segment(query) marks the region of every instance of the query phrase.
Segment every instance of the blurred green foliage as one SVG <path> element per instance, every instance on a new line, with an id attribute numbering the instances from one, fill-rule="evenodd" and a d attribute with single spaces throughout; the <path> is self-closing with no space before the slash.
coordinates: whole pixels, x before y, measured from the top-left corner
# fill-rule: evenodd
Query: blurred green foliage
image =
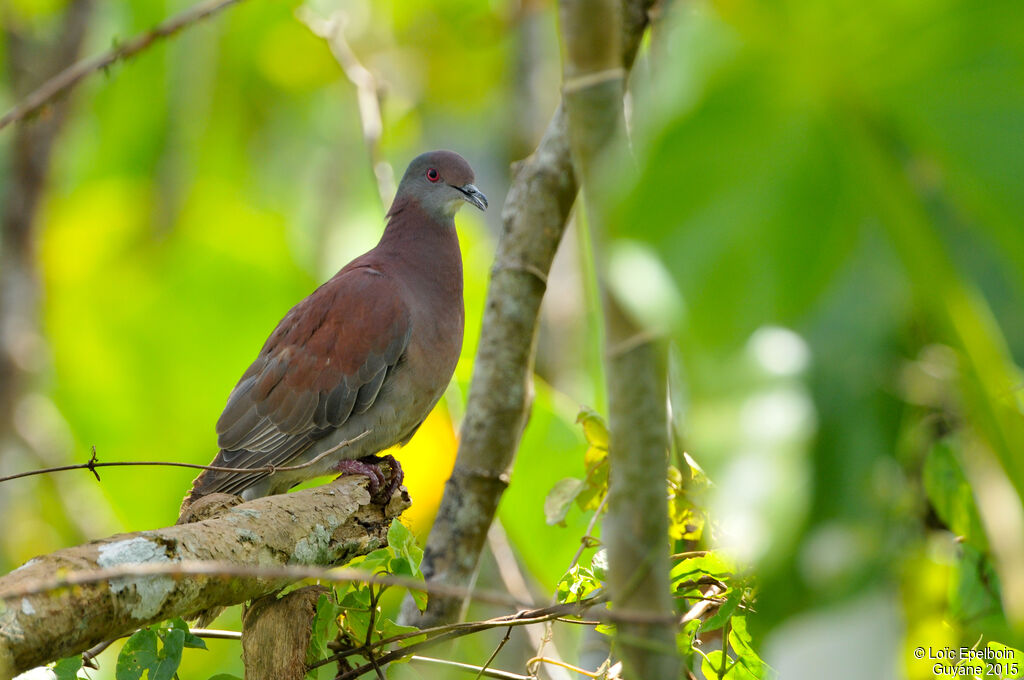
<path id="1" fill-rule="evenodd" d="M 857 677 L 932 677 L 932 663 L 914 659 L 915 647 L 1024 645 L 1024 432 L 1019 365 L 1024 355 L 1024 14 L 1011 0 L 723 1 L 673 4 L 645 48 L 630 85 L 636 176 L 616 162 L 604 195 L 616 236 L 608 254 L 610 283 L 637 317 L 674 335 L 672 402 L 678 445 L 670 496 L 677 548 L 711 547 L 757 584 L 753 611 L 718 618 L 733 658 L 763 658 L 785 677 L 820 677 L 814 658 L 859 671 Z M 210 460 L 214 423 L 232 386 L 277 320 L 320 281 L 375 242 L 384 221 L 351 87 L 329 50 L 294 14 L 299 4 L 248 1 L 82 83 L 61 139 L 37 224 L 42 326 L 51 358 L 19 408 L 20 422 L 58 462 L 83 462 L 94 444 L 101 460 Z M 467 338 L 452 391 L 406 452 L 414 531 L 422 540 L 454 455 L 454 431 L 468 386 L 508 165 L 537 142 L 522 121 L 548 116 L 558 97 L 553 3 L 317 0 L 307 7 L 322 15 L 341 9 L 350 46 L 382 84 L 382 154 L 398 172 L 425 148 L 454 148 L 471 160 L 494 209 L 458 217 L 466 269 Z M 602 405 L 594 283 L 585 239 L 555 266 L 547 295 L 534 408 L 499 516 L 534 594 L 546 598 L 595 572 L 581 567 L 563 581 L 608 475 L 594 421 L 573 425 L 581 403 Z M 4 485 L 0 571 L 73 542 L 170 523 L 193 474 L 171 468 L 105 470 L 101 485 L 85 474 Z M 85 52 L 92 55 L 190 5 L 186 0 L 129 0 L 95 5 Z M 56 35 L 66 0 L 12 0 L 3 8 L 5 27 L 40 40 Z M 209 640 L 209 651 L 183 654 L 182 678 L 241 671 L 237 642 Z M 568 477 L 586 481 L 554 514 L 564 527 L 546 523 L 545 497 Z M 537 650 L 516 636 L 495 664 L 519 668 Z M 453 656 L 481 664 L 498 639 L 464 640 Z M 4 41 L 0 31 L 0 109 L 14 104 Z M 714 650 L 691 661 L 712 677 L 723 657 Z M 555 635 L 565 652 L 578 643 L 576 627 L 559 626 Z M 5 466 L 40 467 L 38 458 L 3 453 Z M 482 583 L 498 583 L 492 559 L 485 555 Z M 11 135 L 0 130 L 0 158 L 9 157 Z M 758 669 L 737 666 L 727 677 L 757 677 Z M 471 617 L 498 612 L 474 604 Z"/>
<path id="2" fill-rule="evenodd" d="M 645 262 L 654 292 L 631 297 L 628 275 L 612 281 L 642 318 L 670 314 L 681 360 L 675 410 L 684 444 L 718 485 L 712 505 L 719 540 L 759 569 L 758 613 L 748 623 L 781 657 L 814 659 L 814 643 L 795 634 L 803 620 L 848 638 L 831 663 L 927 678 L 933 669 L 910 655 L 915 646 L 975 644 L 979 636 L 1019 645 L 1024 635 L 1024 590 L 1020 590 L 1024 453 L 1020 362 L 1024 356 L 1024 184 L 1021 171 L 1024 116 L 1024 16 L 1014 2 L 977 3 L 941 0 L 853 3 L 832 1 L 769 3 L 739 0 L 678 7 L 676 20 L 651 45 L 650 71 L 636 81 L 635 138 L 640 173 L 636 182 L 619 182 L 618 163 L 609 174 L 609 204 L 619 242 L 609 256 Z M 879 595 L 897 602 L 904 643 L 876 646 L 866 622 L 838 612 Z M 918 593 L 922 581 L 947 582 L 949 598 Z M 815 677 L 820 669 L 781 666 L 782 676 Z M 885 662 L 858 665 L 866 653 Z"/>

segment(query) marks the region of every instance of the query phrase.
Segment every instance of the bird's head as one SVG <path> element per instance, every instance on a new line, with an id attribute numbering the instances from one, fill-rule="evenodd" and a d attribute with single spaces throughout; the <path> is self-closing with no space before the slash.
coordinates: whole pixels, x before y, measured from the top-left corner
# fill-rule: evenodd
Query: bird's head
<path id="1" fill-rule="evenodd" d="M 410 164 L 399 185 L 394 203 L 396 207 L 405 199 L 416 200 L 425 211 L 438 217 L 451 218 L 465 201 L 482 210 L 486 209 L 488 205 L 487 197 L 474 185 L 474 173 L 466 160 L 458 154 L 450 151 L 440 150 L 425 153 L 415 158 Z"/>

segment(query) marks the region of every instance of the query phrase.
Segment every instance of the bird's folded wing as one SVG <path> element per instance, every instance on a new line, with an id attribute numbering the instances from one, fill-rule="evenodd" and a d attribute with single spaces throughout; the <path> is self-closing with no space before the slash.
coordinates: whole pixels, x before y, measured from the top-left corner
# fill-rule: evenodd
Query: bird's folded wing
<path id="1" fill-rule="evenodd" d="M 217 425 L 219 452 L 213 465 L 242 468 L 288 465 L 311 444 L 344 424 L 353 413 L 363 413 L 372 406 L 389 374 L 405 352 L 411 332 L 410 316 L 396 282 L 371 267 L 345 269 L 292 309 L 283 318 L 232 392 Z M 251 474 L 225 473 L 208 475 L 197 491 L 237 493 L 267 473 L 259 472 Z"/>

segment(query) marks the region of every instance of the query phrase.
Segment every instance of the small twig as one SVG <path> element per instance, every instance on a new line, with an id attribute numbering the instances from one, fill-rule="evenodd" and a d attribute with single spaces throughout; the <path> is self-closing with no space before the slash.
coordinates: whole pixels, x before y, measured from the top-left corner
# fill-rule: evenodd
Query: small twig
<path id="1" fill-rule="evenodd" d="M 125 60 L 134 56 L 160 39 L 169 37 L 185 28 L 217 13 L 242 0 L 205 0 L 160 24 L 154 28 L 115 46 L 103 54 L 76 62 L 48 80 L 0 118 L 0 129 L 39 111 L 53 99 L 71 89 L 90 74 L 106 69 L 118 61 Z"/>
<path id="2" fill-rule="evenodd" d="M 727 588 L 727 585 L 721 580 L 709 575 L 708 575 L 695 579 L 690 579 L 676 583 L 676 590 L 688 588 L 696 586 L 711 585 L 718 586 L 723 589 Z"/>
<path id="3" fill-rule="evenodd" d="M 720 678 L 724 678 L 727 670 L 727 664 L 729 659 L 727 651 L 728 645 L 728 636 L 731 619 L 727 619 L 723 628 L 722 637 L 722 657 L 719 675 Z"/>
<path id="4" fill-rule="evenodd" d="M 324 19 L 318 17 L 306 7 L 300 7 L 295 14 L 316 35 L 325 40 L 349 81 L 355 86 L 363 138 L 369 158 L 382 206 L 386 210 L 395 192 L 393 170 L 380 153 L 380 140 L 383 130 L 383 125 L 379 97 L 380 89 L 374 76 L 359 60 L 344 36 L 344 13 L 339 11 Z"/>
<path id="5" fill-rule="evenodd" d="M 584 534 L 580 541 L 580 545 L 577 550 L 566 573 L 576 566 L 585 549 L 592 546 L 593 537 L 592 533 L 600 516 L 607 502 L 608 495 L 606 493 L 589 521 Z"/>
<path id="6" fill-rule="evenodd" d="M 724 592 L 724 588 L 717 584 L 710 586 L 708 590 L 704 592 L 704 599 L 696 603 L 680 620 L 680 626 L 699 618 L 709 609 L 719 603 L 712 599 Z"/>
<path id="7" fill-rule="evenodd" d="M 430 657 L 415 655 L 411 655 L 410 661 L 440 665 L 468 672 L 478 672 L 485 677 L 496 678 L 499 680 L 534 680 L 530 676 L 526 676 L 509 672 L 492 669 L 486 669 L 474 665 Z"/>
<path id="8" fill-rule="evenodd" d="M 198 628 L 188 630 L 191 634 L 201 638 L 208 639 L 241 640 L 243 634 L 238 631 Z"/>
<path id="9" fill-rule="evenodd" d="M 677 553 L 670 555 L 670 559 L 684 559 L 703 556 L 710 554 L 713 551 L 707 550 L 696 550 L 692 551 L 689 551 Z"/>
<path id="10" fill-rule="evenodd" d="M 539 623 L 575 612 L 581 613 L 596 605 L 606 601 L 601 596 L 578 603 L 558 605 L 530 611 L 522 611 L 514 615 L 471 624 L 452 624 L 448 632 L 388 653 L 378 658 L 378 663 L 385 664 L 410 655 L 421 649 L 439 644 L 448 640 L 497 627 L 527 625 Z M 364 665 L 337 675 L 335 680 L 351 680 L 369 671 L 372 667 L 368 664 Z M 355 650 L 341 654 L 338 659 L 359 652 Z"/>
<path id="11" fill-rule="evenodd" d="M 364 653 L 372 665 L 375 672 L 379 680 L 386 680 L 382 671 L 376 660 L 371 644 L 374 631 L 375 618 L 378 601 L 386 586 L 381 586 L 375 593 L 372 583 L 369 587 L 370 594 L 367 631 L 363 645 Z"/>
<path id="12" fill-rule="evenodd" d="M 99 666 L 96 662 L 96 658 L 112 644 L 118 639 L 130 637 L 135 632 L 129 632 L 96 645 L 82 653 L 82 663 L 83 667 L 99 670 Z M 215 639 L 236 640 L 240 641 L 242 636 L 241 632 L 224 630 L 197 628 L 188 630 L 194 636 L 206 639 Z"/>
<path id="13" fill-rule="evenodd" d="M 104 467 L 141 466 L 165 466 L 236 473 L 243 473 L 264 472 L 271 473 L 298 470 L 312 466 L 327 456 L 367 436 L 373 430 L 366 430 L 352 439 L 346 440 L 318 455 L 305 463 L 292 466 L 279 466 L 269 465 L 253 468 L 237 468 L 166 461 L 134 461 L 98 462 L 95 446 L 92 446 L 92 456 L 87 463 L 46 468 L 19 473 L 0 478 L 0 483 L 35 475 L 79 469 L 87 469 L 100 480 L 95 468 Z"/>
<path id="14" fill-rule="evenodd" d="M 496 562 L 501 579 L 509 593 L 521 599 L 531 599 L 532 597 L 524 575 L 519 568 L 516 557 L 500 519 L 496 517 L 488 531 L 487 542 Z M 550 640 L 547 639 L 551 625 L 549 621 L 544 625 L 543 630 L 538 630 L 534 627 L 527 627 L 525 632 L 533 645 L 542 649 Z M 567 674 L 553 676 L 553 680 L 570 680 Z M 552 643 L 552 654 L 557 658 L 561 658 L 559 651 Z M 552 603 L 558 602 L 554 599 Z"/>
<path id="15" fill-rule="evenodd" d="M 101 482 L 101 480 L 98 472 L 96 469 L 96 465 L 98 462 L 97 454 L 95 445 L 91 445 L 91 456 L 89 460 L 87 465 L 89 470 L 96 478 L 97 482 Z"/>
<path id="16" fill-rule="evenodd" d="M 509 626 L 504 636 L 477 674 L 473 680 L 479 680 L 501 650 L 510 639 L 512 630 L 512 626 Z"/>
<path id="17" fill-rule="evenodd" d="M 605 494 L 589 521 L 583 536 L 580 538 L 580 544 L 575 553 L 568 568 L 564 574 L 568 574 L 577 564 L 585 549 L 592 546 L 593 538 L 592 533 L 600 516 L 607 502 L 607 494 Z M 535 657 L 540 658 L 543 656 L 544 649 L 547 644 L 553 637 L 553 630 L 551 621 L 545 624 L 545 633 L 537 647 Z M 560 658 L 555 647 L 556 658 Z M 553 602 L 557 598 L 553 597 Z"/>
<path id="18" fill-rule="evenodd" d="M 586 676 L 592 678 L 598 678 L 599 674 L 567 663 L 562 661 L 545 657 L 533 657 L 527 663 L 527 668 L 533 672 L 540 663 L 545 663 L 557 666 Z"/>
<path id="19" fill-rule="evenodd" d="M 396 635 L 373 643 L 372 647 L 381 647 L 415 637 L 427 637 L 426 642 L 446 639 L 506 625 L 527 625 L 544 622 L 552 618 L 556 619 L 566 615 L 580 615 L 589 608 L 605 601 L 604 597 L 594 597 L 579 603 L 563 604 L 532 610 L 522 610 L 515 614 L 482 621 L 446 624 L 417 630 L 413 632 Z M 362 652 L 359 648 L 342 650 L 332 656 L 310 665 L 309 670 Z M 453 637 L 449 633 L 464 631 Z M 404 649 L 411 650 L 413 645 Z"/>

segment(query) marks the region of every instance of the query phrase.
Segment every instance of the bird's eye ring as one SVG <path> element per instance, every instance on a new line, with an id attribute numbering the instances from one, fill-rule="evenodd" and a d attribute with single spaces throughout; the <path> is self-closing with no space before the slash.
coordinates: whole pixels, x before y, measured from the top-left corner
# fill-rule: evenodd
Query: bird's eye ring
<path id="1" fill-rule="evenodd" d="M 429 168 L 426 173 L 428 180 L 432 182 L 437 182 L 440 178 L 438 171 L 434 168 Z"/>

